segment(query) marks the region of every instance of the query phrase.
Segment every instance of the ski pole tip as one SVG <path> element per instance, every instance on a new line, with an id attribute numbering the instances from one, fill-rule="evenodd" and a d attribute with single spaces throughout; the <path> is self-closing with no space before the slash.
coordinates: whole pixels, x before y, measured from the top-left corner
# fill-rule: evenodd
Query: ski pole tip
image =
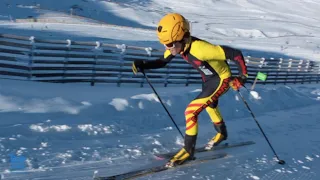
<path id="1" fill-rule="evenodd" d="M 284 160 L 280 160 L 279 159 L 278 164 L 284 165 L 285 163 L 285 161 Z"/>

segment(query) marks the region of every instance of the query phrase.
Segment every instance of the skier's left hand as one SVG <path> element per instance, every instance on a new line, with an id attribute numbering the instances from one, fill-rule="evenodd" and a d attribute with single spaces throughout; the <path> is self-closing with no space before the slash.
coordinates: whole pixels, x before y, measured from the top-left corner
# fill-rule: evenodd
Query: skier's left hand
<path id="1" fill-rule="evenodd" d="M 246 73 L 245 75 L 241 75 L 237 77 L 235 77 L 229 82 L 229 86 L 233 89 L 237 91 L 244 85 L 247 79 L 248 75 Z"/>
<path id="2" fill-rule="evenodd" d="M 143 72 L 144 70 L 144 61 L 142 60 L 135 60 L 132 64 L 132 70 L 134 74 L 137 74 L 139 72 Z"/>

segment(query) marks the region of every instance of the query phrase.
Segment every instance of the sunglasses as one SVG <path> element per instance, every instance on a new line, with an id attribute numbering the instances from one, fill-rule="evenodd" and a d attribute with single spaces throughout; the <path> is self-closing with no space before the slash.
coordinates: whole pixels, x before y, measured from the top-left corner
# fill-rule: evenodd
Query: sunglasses
<path id="1" fill-rule="evenodd" d="M 167 49 L 171 49 L 175 48 L 175 43 L 170 43 L 168 44 L 164 44 L 164 47 Z"/>
<path id="2" fill-rule="evenodd" d="M 172 49 L 176 47 L 176 45 L 174 45 L 178 42 L 171 42 L 173 43 L 165 44 L 164 43 L 164 47 L 167 49 Z"/>

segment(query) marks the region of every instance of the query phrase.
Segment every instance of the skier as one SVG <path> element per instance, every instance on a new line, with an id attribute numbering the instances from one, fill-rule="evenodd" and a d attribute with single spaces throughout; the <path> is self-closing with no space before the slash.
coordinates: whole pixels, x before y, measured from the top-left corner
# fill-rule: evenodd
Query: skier
<path id="1" fill-rule="evenodd" d="M 159 21 L 157 29 L 157 35 L 160 42 L 165 48 L 164 57 L 161 58 L 154 61 L 135 60 L 132 65 L 132 69 L 135 74 L 138 72 L 142 72 L 146 69 L 154 69 L 163 67 L 172 60 L 175 56 L 179 54 L 190 64 L 199 71 L 202 77 L 202 91 L 187 107 L 185 111 L 186 127 L 184 143 L 184 147 L 174 156 L 170 159 L 166 165 L 166 167 L 170 168 L 183 163 L 184 161 L 194 159 L 194 153 L 198 131 L 198 116 L 205 108 L 209 115 L 217 132 L 217 134 L 209 141 L 205 147 L 208 150 L 227 139 L 228 135 L 225 123 L 218 109 L 218 98 L 226 92 L 227 92 L 230 86 L 235 90 L 239 90 L 246 81 L 247 77 L 247 70 L 242 53 L 238 50 L 230 47 L 219 45 L 214 45 L 204 40 L 191 36 L 189 23 L 181 14 L 175 13 L 170 13 L 166 15 Z M 236 77 L 231 77 L 231 73 L 230 68 L 226 61 L 228 58 L 237 64 L 239 71 L 239 75 Z"/>

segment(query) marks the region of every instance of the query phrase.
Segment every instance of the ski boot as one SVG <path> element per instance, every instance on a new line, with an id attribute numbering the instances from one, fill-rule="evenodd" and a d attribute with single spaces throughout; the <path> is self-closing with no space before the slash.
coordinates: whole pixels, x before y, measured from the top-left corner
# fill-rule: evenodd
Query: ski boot
<path id="1" fill-rule="evenodd" d="M 170 168 L 174 167 L 183 163 L 190 160 L 194 160 L 194 153 L 197 136 L 198 135 L 191 136 L 186 134 L 185 137 L 185 141 L 184 139 L 185 146 L 169 161 L 167 163 L 165 166 L 165 167 Z"/>
<path id="2" fill-rule="evenodd" d="M 172 168 L 182 164 L 187 161 L 194 160 L 195 158 L 188 153 L 183 147 L 171 160 L 166 163 L 165 167 L 170 168 Z"/>
<path id="3" fill-rule="evenodd" d="M 219 145 L 222 141 L 226 140 L 228 136 L 226 127 L 224 122 L 222 120 L 222 122 L 215 124 L 214 123 L 214 127 L 217 132 L 217 134 L 206 144 L 205 149 L 206 150 L 210 150 L 215 146 Z"/>

